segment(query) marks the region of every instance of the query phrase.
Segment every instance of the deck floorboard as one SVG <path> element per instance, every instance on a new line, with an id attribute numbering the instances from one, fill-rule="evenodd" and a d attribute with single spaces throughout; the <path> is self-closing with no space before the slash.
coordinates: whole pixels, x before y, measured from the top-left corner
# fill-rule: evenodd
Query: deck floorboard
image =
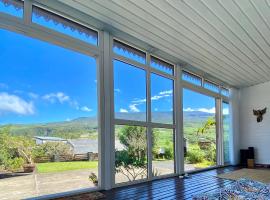
<path id="1" fill-rule="evenodd" d="M 158 200 L 164 199 L 168 200 L 179 199 L 183 200 L 186 199 L 192 199 L 192 195 L 213 191 L 230 184 L 234 181 L 219 178 L 215 177 L 219 174 L 225 173 L 239 169 L 241 167 L 233 167 L 231 166 L 229 167 L 220 168 L 191 174 L 188 178 L 183 179 L 178 177 L 174 177 L 147 182 L 134 185 L 117 188 L 103 192 L 106 196 L 105 200 L 125 200 L 129 199 L 144 200 L 149 200 L 153 199 Z"/>

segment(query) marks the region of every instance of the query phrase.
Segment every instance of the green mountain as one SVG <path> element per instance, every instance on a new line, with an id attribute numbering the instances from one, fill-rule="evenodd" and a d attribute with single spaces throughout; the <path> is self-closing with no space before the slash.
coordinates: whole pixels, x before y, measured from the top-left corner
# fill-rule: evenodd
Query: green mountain
<path id="1" fill-rule="evenodd" d="M 8 127 L 11 134 L 14 135 L 23 135 L 32 137 L 33 136 L 52 136 L 66 138 L 70 138 L 88 137 L 95 136 L 97 131 L 97 118 L 95 117 L 82 117 L 69 121 L 64 121 L 51 123 L 37 124 L 11 124 L 0 126 L 0 130 Z"/>
<path id="2" fill-rule="evenodd" d="M 12 124 L 4 125 L 0 126 L 0 130 L 8 127 L 12 135 L 23 135 L 32 137 L 35 136 L 51 136 L 71 139 L 76 138 L 84 137 L 91 138 L 97 138 L 97 129 L 98 125 L 96 117 L 80 117 L 82 118 L 77 118 L 70 121 L 63 121 L 50 123 L 32 124 Z M 192 124 L 196 127 L 200 125 L 204 121 L 208 118 L 214 116 L 214 114 L 204 113 L 206 112 L 199 112 L 196 111 L 192 112 L 184 112 L 184 121 L 190 125 Z M 139 113 L 116 113 L 117 118 L 124 119 L 134 120 L 145 121 L 146 115 L 147 114 L 138 112 Z M 167 123 L 171 121 L 172 113 L 170 112 L 155 112 L 153 116 L 153 121 L 155 121 Z"/>

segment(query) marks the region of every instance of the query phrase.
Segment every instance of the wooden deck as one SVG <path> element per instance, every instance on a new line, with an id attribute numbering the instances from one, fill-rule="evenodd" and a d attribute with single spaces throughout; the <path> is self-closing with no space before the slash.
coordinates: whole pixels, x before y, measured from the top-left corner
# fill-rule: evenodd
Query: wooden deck
<path id="1" fill-rule="evenodd" d="M 172 199 L 192 199 L 193 194 L 196 194 L 213 191 L 221 187 L 223 187 L 233 182 L 233 181 L 217 178 L 216 175 L 232 171 L 239 169 L 239 167 L 226 167 L 202 172 L 195 173 L 189 176 L 189 178 L 181 179 L 178 177 L 163 179 L 124 187 L 118 188 L 103 192 L 106 196 L 105 200 L 110 200 L 114 199 L 117 200 L 138 199 L 143 200 L 156 199 L 154 200 L 163 199 L 169 200 Z"/>

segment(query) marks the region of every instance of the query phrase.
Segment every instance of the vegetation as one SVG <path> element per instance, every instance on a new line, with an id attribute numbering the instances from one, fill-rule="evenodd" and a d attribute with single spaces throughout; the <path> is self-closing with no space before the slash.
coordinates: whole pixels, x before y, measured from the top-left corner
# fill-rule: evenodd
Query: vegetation
<path id="1" fill-rule="evenodd" d="M 73 162 L 55 162 L 41 163 L 37 163 L 37 172 L 42 173 L 63 172 L 66 171 L 74 170 L 87 169 L 97 169 L 98 167 L 98 161 L 75 161 Z"/>
<path id="2" fill-rule="evenodd" d="M 64 155 L 71 155 L 73 154 L 69 145 L 65 143 L 61 142 L 47 142 L 45 143 L 40 145 L 36 145 L 34 149 L 33 148 L 33 153 L 35 157 L 35 158 L 44 157 L 42 156 L 47 156 L 51 158 L 55 156 Z"/>
<path id="3" fill-rule="evenodd" d="M 89 180 L 96 186 L 98 186 L 98 178 L 96 174 L 92 172 L 89 176 Z"/>
<path id="4" fill-rule="evenodd" d="M 16 171 L 21 170 L 24 164 L 31 163 L 38 157 L 47 156 L 51 157 L 57 155 L 69 155 L 72 153 L 69 146 L 63 143 L 47 143 L 40 145 L 35 145 L 32 137 L 37 135 L 44 136 L 56 136 L 69 139 L 78 138 L 86 138 L 97 139 L 97 126 L 96 118 L 79 118 L 68 122 L 61 122 L 45 124 L 27 125 L 10 125 L 0 126 L 0 169 L 10 171 Z M 187 147 L 188 151 L 185 159 L 187 163 L 195 164 L 197 168 L 213 165 L 216 161 L 215 140 L 216 140 L 214 115 L 210 114 L 192 112 L 192 114 L 188 113 L 184 113 L 184 132 L 188 145 Z M 147 155 L 146 130 L 144 127 L 132 126 L 121 126 L 116 128 L 116 138 L 126 149 L 116 152 L 116 173 L 122 173 L 131 180 L 134 180 L 140 176 L 145 176 L 147 168 Z M 168 129 L 154 129 L 152 134 L 153 146 L 152 152 L 154 160 L 170 160 L 174 159 L 174 140 L 172 131 Z M 41 163 L 37 164 L 38 172 L 43 173 L 62 171 L 77 169 L 88 169 L 93 167 L 97 167 L 97 162 L 64 162 L 56 163 Z M 202 141 L 210 143 L 202 148 Z M 165 121 L 167 115 L 165 113 L 163 117 Z M 137 113 L 138 117 L 141 115 Z M 161 154 L 161 148 L 163 153 Z"/>
<path id="5" fill-rule="evenodd" d="M 129 181 L 132 181 L 137 179 L 138 177 L 147 175 L 146 174 L 147 168 L 147 156 L 146 158 L 147 153 L 146 132 L 146 131 L 145 127 L 133 126 L 124 126 L 120 131 L 118 137 L 120 141 L 120 143 L 124 145 L 125 149 L 120 151 L 116 151 L 115 163 L 115 167 L 116 173 L 120 173 L 127 177 Z"/>
<path id="6" fill-rule="evenodd" d="M 58 122 L 43 124 L 23 124 L 15 125 L 17 124 L 0 126 L 0 131 L 5 129 L 8 128 L 11 135 L 16 136 L 25 136 L 29 137 L 38 136 L 45 136 L 60 137 L 66 139 L 73 139 L 82 138 L 80 137 L 88 138 L 97 139 L 97 118 L 95 117 L 82 117 L 70 121 Z"/>
<path id="7" fill-rule="evenodd" d="M 188 149 L 186 159 L 186 163 L 195 164 L 195 168 L 203 168 L 215 165 L 216 161 L 216 137 L 215 124 L 216 126 L 215 120 L 213 117 L 209 117 L 204 123 L 202 123 L 200 127 L 198 127 L 196 133 L 193 129 L 191 133 L 185 126 L 185 137 L 187 137 L 188 145 Z M 194 134 L 197 133 L 196 135 Z"/>
<path id="8" fill-rule="evenodd" d="M 23 166 L 25 164 L 32 164 L 33 162 L 33 156 L 32 151 L 34 146 L 34 142 L 30 139 L 28 137 L 20 136 L 14 137 L 16 136 L 11 136 L 9 133 L 9 129 L 7 128 L 0 131 L 0 165 L 2 170 L 12 171 L 16 171 L 20 170 Z"/>
<path id="9" fill-rule="evenodd" d="M 152 135 L 153 147 L 152 152 L 154 161 L 155 160 L 172 160 L 174 157 L 174 143 L 173 134 L 172 130 L 166 129 L 154 129 Z M 160 151 L 161 149 L 164 150 L 164 154 L 162 155 L 160 155 Z"/>

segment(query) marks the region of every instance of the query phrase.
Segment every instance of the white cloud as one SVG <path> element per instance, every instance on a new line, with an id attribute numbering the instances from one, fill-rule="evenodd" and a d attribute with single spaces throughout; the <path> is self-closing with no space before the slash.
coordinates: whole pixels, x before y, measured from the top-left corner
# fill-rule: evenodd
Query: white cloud
<path id="1" fill-rule="evenodd" d="M 65 102 L 69 102 L 70 101 L 70 97 L 65 94 L 62 92 L 56 92 L 58 93 L 53 93 L 47 94 L 42 97 L 43 99 L 49 101 L 51 103 L 56 103 L 54 102 L 59 101 L 61 104 Z"/>
<path id="2" fill-rule="evenodd" d="M 136 107 L 144 103 L 146 103 L 146 99 L 145 98 L 143 99 L 134 99 L 129 106 L 130 110 L 133 112 L 140 112 L 140 110 Z M 162 91 L 157 94 L 159 95 L 155 95 L 151 97 L 151 100 L 154 101 L 167 97 L 171 97 L 173 93 L 173 91 L 171 90 L 164 90 L 166 91 Z"/>
<path id="3" fill-rule="evenodd" d="M 128 113 L 128 110 L 121 108 L 120 109 L 120 113 Z"/>
<path id="4" fill-rule="evenodd" d="M 66 119 L 67 123 L 68 122 L 72 120 L 69 118 Z"/>
<path id="5" fill-rule="evenodd" d="M 136 99 L 132 101 L 132 103 L 139 104 L 145 103 L 146 101 L 146 99 Z"/>
<path id="6" fill-rule="evenodd" d="M 151 100 L 157 100 L 167 97 L 171 97 L 173 93 L 173 91 L 172 90 L 168 90 L 166 91 L 162 91 L 157 94 L 159 95 L 155 95 L 151 97 Z"/>
<path id="7" fill-rule="evenodd" d="M 38 94 L 31 92 L 28 93 L 28 94 L 30 98 L 35 99 L 36 99 L 40 96 Z"/>
<path id="8" fill-rule="evenodd" d="M 137 108 L 137 104 L 133 104 L 129 105 L 130 110 L 133 112 L 139 112 L 141 111 Z"/>
<path id="9" fill-rule="evenodd" d="M 0 114 L 3 113 L 14 113 L 24 115 L 29 115 L 34 114 L 34 106 L 32 102 L 28 102 L 19 97 L 15 95 L 11 95 L 7 93 L 0 93 Z"/>
<path id="10" fill-rule="evenodd" d="M 198 111 L 203 112 L 210 113 L 214 114 L 216 109 L 214 108 L 216 107 L 214 107 L 209 109 L 205 108 L 199 108 Z"/>
<path id="11" fill-rule="evenodd" d="M 228 115 L 229 113 L 229 109 L 228 108 L 224 108 L 223 111 L 223 115 Z"/>
<path id="12" fill-rule="evenodd" d="M 17 94 L 23 94 L 25 92 L 21 90 L 14 90 L 13 92 Z"/>
<path id="13" fill-rule="evenodd" d="M 114 92 L 120 93 L 122 91 L 118 88 L 116 88 L 115 87 Z"/>
<path id="14" fill-rule="evenodd" d="M 85 112 L 91 112 L 93 110 L 87 107 L 88 106 L 84 106 L 80 108 L 82 109 L 81 110 Z"/>
<path id="15" fill-rule="evenodd" d="M 194 109 L 187 107 L 189 108 L 184 108 L 183 111 L 188 112 L 198 111 L 208 113 L 214 114 L 216 110 L 215 107 L 209 109 L 205 108 L 202 108 Z"/>
<path id="16" fill-rule="evenodd" d="M 10 87 L 8 85 L 4 83 L 0 83 L 0 89 L 8 89 Z"/>
<path id="17" fill-rule="evenodd" d="M 71 101 L 69 102 L 71 107 L 76 108 L 74 109 L 79 110 L 80 109 L 79 104 L 76 100 Z"/>
<path id="18" fill-rule="evenodd" d="M 166 94 L 172 95 L 173 91 L 172 90 L 168 90 L 166 91 L 162 91 L 158 94 L 163 95 L 168 95 Z"/>
<path id="19" fill-rule="evenodd" d="M 172 90 L 168 90 L 166 91 L 162 91 L 157 94 L 159 95 L 155 95 L 151 97 L 151 101 L 152 99 L 153 101 L 161 99 L 167 97 L 171 97 L 173 93 L 173 92 Z M 131 102 L 138 105 L 146 102 L 146 99 L 136 99 Z"/>
<path id="20" fill-rule="evenodd" d="M 186 112 L 191 112 L 196 110 L 190 108 L 190 107 L 186 108 L 183 108 L 183 111 Z"/>

